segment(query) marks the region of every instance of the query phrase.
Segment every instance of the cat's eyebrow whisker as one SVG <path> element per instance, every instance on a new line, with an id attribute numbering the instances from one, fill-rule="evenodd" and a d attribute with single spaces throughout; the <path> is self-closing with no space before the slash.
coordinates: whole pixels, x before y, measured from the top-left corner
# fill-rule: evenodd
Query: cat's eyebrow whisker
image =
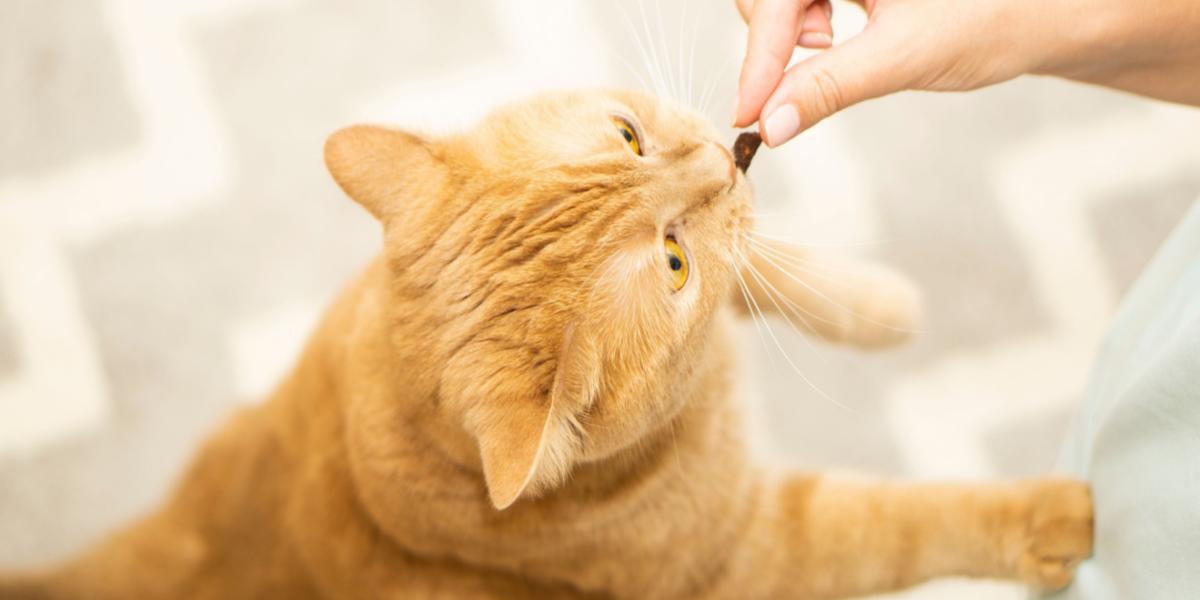
<path id="1" fill-rule="evenodd" d="M 830 396 L 813 383 L 799 368 L 794 362 L 785 350 L 764 317 L 764 327 L 782 356 L 796 374 L 810 387 L 820 395 L 832 403 L 842 408 L 854 412 L 858 411 L 836 400 Z M 745 282 L 740 272 L 735 269 L 735 274 L 744 286 Z M 755 302 L 751 294 L 749 298 L 753 306 L 758 307 L 757 302 Z M 744 257 L 742 257 L 743 262 L 746 262 Z"/>
<path id="2" fill-rule="evenodd" d="M 732 68 L 736 66 L 732 59 L 728 59 L 723 67 L 710 72 L 709 80 L 701 97 L 699 112 L 705 113 L 712 98 L 712 94 L 715 90 L 718 84 L 722 81 Z"/>
<path id="3" fill-rule="evenodd" d="M 698 39 L 698 32 L 699 24 L 693 26 L 691 34 L 692 38 L 690 46 L 688 60 L 687 77 L 688 101 L 689 106 L 696 106 L 693 104 L 694 84 L 694 68 L 695 50 Z"/>
<path id="4" fill-rule="evenodd" d="M 654 41 L 654 37 L 649 28 L 649 20 L 646 15 L 644 2 L 638 1 L 638 7 L 642 20 L 642 25 L 646 38 L 646 44 L 651 60 L 652 72 L 659 83 L 658 95 L 667 97 L 668 93 L 664 74 L 658 54 L 657 45 Z"/>
<path id="5" fill-rule="evenodd" d="M 648 93 L 653 93 L 654 91 L 650 85 L 648 85 L 644 77 L 622 56 L 610 47 L 608 50 L 609 54 L 619 60 L 624 67 L 630 71 L 637 79 L 642 89 Z"/>
<path id="6" fill-rule="evenodd" d="M 677 71 L 679 75 L 680 89 L 681 95 L 679 101 L 690 105 L 690 91 L 685 98 L 682 93 L 688 92 L 684 86 L 686 82 L 684 75 L 684 63 L 683 59 L 684 37 L 684 28 L 687 3 L 682 4 L 683 10 L 678 19 L 679 24 L 677 36 Z"/>
<path id="7" fill-rule="evenodd" d="M 764 254 L 760 254 L 767 262 L 794 281 L 815 294 L 819 297 L 855 317 L 864 321 L 892 331 L 915 334 L 921 333 L 921 331 L 907 328 L 902 328 L 880 322 L 865 316 L 833 299 L 818 289 L 782 267 L 768 256 Z"/>
<path id="8" fill-rule="evenodd" d="M 655 9 L 658 33 L 658 40 L 663 52 L 663 66 L 667 80 L 670 85 L 670 97 L 677 102 L 679 101 L 679 95 L 676 82 L 676 71 L 672 66 L 670 62 L 670 53 L 666 38 L 666 33 L 662 16 L 661 5 L 661 0 L 655 0 Z"/>
<path id="9" fill-rule="evenodd" d="M 629 15 L 625 10 L 621 3 L 617 2 L 617 6 L 629 30 L 630 35 L 637 46 L 643 65 L 643 69 L 654 85 L 652 91 L 648 86 L 646 90 L 652 92 L 657 95 L 661 95 L 662 91 L 661 81 L 652 67 L 652 62 L 646 44 L 644 44 L 641 36 Z M 644 10 L 642 17 L 644 24 L 645 22 Z M 639 2 L 639 9 L 642 7 Z"/>

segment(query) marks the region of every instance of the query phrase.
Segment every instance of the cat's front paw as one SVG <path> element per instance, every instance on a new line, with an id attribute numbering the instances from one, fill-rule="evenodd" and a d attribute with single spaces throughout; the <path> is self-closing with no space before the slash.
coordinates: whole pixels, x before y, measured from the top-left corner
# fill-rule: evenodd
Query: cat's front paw
<path id="1" fill-rule="evenodd" d="M 1075 567 L 1091 554 L 1093 537 L 1093 508 L 1090 490 L 1085 482 L 1075 480 L 1046 478 L 1032 482 L 1027 527 L 1021 551 L 1016 563 L 1017 575 L 1028 584 L 1045 589 L 1056 589 L 1067 585 L 1073 576 Z"/>

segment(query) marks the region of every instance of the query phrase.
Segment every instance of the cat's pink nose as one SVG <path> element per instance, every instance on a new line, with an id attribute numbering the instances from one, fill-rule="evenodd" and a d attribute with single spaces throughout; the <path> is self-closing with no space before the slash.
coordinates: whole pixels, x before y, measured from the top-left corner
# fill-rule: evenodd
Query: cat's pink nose
<path id="1" fill-rule="evenodd" d="M 728 178 L 730 182 L 731 186 L 736 178 L 736 166 L 734 157 L 727 148 L 718 143 L 713 141 L 708 141 L 711 145 L 717 148 L 726 159 L 728 163 Z"/>

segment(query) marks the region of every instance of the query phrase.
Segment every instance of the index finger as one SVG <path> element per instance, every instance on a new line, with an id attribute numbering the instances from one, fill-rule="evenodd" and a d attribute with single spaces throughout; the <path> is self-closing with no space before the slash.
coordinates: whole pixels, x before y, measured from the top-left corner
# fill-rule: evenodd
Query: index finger
<path id="1" fill-rule="evenodd" d="M 751 9 L 746 57 L 741 70 L 734 126 L 742 127 L 754 122 L 758 117 L 766 100 L 780 82 L 797 42 L 806 9 L 815 0 L 757 0 Z"/>

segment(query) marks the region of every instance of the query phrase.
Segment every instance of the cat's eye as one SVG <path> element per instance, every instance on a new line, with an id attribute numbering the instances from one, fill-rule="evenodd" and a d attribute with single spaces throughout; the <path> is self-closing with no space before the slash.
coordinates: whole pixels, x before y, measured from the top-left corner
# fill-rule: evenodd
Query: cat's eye
<path id="1" fill-rule="evenodd" d="M 688 260 L 684 251 L 673 236 L 667 236 L 664 240 L 664 246 L 667 264 L 671 277 L 672 284 L 675 290 L 681 289 L 687 281 L 689 273 L 689 267 Z"/>
<path id="2" fill-rule="evenodd" d="M 614 115 L 610 118 L 626 142 L 629 146 L 638 156 L 643 156 L 640 137 L 632 122 L 625 118 L 618 115 Z"/>

